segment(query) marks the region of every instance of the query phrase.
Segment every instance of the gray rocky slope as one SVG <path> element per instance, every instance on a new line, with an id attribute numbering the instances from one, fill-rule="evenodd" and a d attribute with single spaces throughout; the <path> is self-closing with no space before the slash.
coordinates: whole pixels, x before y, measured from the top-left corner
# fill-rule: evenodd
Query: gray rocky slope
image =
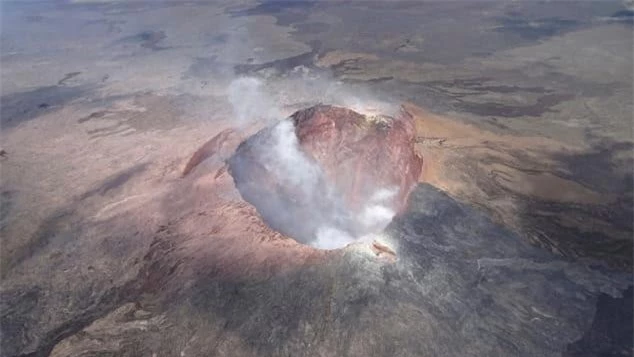
<path id="1" fill-rule="evenodd" d="M 421 184 L 411 194 L 407 211 L 393 221 L 384 234 L 398 252 L 399 260 L 392 264 L 381 262 L 358 246 L 348 247 L 343 254 L 331 257 L 324 263 L 308 265 L 261 279 L 254 277 L 229 278 L 200 270 L 193 280 L 179 282 L 181 287 L 157 294 L 139 294 L 101 318 L 57 344 L 51 355 L 60 356 L 144 355 L 229 356 L 559 356 L 590 329 L 599 295 L 619 298 L 630 282 L 628 276 L 568 261 L 527 244 L 512 233 L 493 223 L 478 211 L 457 202 L 432 186 Z M 172 248 L 165 246 L 154 251 L 155 255 L 170 256 Z"/>

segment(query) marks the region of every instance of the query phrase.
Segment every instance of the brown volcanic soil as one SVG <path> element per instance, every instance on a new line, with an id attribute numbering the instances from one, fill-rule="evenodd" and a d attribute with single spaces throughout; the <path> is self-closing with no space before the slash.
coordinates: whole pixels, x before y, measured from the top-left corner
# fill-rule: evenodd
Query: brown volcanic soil
<path id="1" fill-rule="evenodd" d="M 324 258 L 325 252 L 302 245 L 268 227 L 262 220 L 253 206 L 241 199 L 228 172 L 213 164 L 210 172 L 206 172 L 186 178 L 182 186 L 169 194 L 164 204 L 169 211 L 180 212 L 179 217 L 160 227 L 148 254 L 144 257 L 146 269 L 142 274 L 142 291 L 154 294 L 165 294 L 167 290 L 176 291 L 183 288 L 185 282 L 196 277 L 201 272 L 220 280 L 264 279 L 292 268 L 317 262 Z"/>

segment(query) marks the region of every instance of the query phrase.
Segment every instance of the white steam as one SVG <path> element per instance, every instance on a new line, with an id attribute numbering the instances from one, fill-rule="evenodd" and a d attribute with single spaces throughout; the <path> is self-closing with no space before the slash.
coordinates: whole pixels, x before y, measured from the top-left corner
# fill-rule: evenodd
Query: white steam
<path id="1" fill-rule="evenodd" d="M 340 248 L 356 241 L 372 242 L 376 237 L 375 233 L 384 229 L 392 220 L 395 214 L 394 210 L 388 207 L 389 201 L 398 193 L 396 188 L 385 189 L 385 188 L 376 191 L 364 206 L 359 214 L 355 217 L 357 222 L 362 227 L 361 231 L 365 233 L 358 237 L 354 237 L 347 233 L 331 226 L 323 226 L 318 229 L 315 241 L 310 244 L 313 246 L 322 249 L 335 249 Z"/>
<path id="2" fill-rule="evenodd" d="M 322 226 L 318 228 L 315 239 L 310 245 L 317 248 L 329 250 L 330 249 L 335 249 L 343 247 L 355 241 L 356 238 L 345 232 L 336 228 L 329 226 Z"/>
<path id="3" fill-rule="evenodd" d="M 264 163 L 268 171 L 275 173 L 277 177 L 280 181 L 295 187 L 300 187 L 306 193 L 314 192 L 317 188 L 320 178 L 322 174 L 321 169 L 316 163 L 312 162 L 300 148 L 293 123 L 289 120 L 284 120 L 276 124 L 272 132 L 274 141 L 271 154 Z"/>
<path id="4" fill-rule="evenodd" d="M 387 206 L 397 193 L 397 188 L 385 189 L 386 188 L 377 190 L 366 204 L 357 218 L 363 227 L 365 231 L 376 231 L 384 229 L 391 221 L 395 214 L 393 210 Z"/>
<path id="5" fill-rule="evenodd" d="M 237 127 L 241 128 L 255 121 L 260 120 L 270 121 L 282 117 L 281 111 L 271 96 L 268 95 L 263 89 L 263 84 L 261 80 L 250 77 L 242 77 L 232 81 L 228 88 L 228 99 L 233 108 Z"/>

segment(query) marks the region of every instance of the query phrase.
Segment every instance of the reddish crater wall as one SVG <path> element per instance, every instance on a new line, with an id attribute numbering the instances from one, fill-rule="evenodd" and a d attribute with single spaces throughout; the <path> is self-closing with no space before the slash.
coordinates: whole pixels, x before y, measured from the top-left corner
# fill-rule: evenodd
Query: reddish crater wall
<path id="1" fill-rule="evenodd" d="M 311 243 L 320 227 L 333 227 L 353 237 L 367 233 L 367 225 L 361 225 L 358 221 L 359 213 L 369 204 L 377 200 L 377 191 L 392 191 L 393 195 L 382 195 L 380 205 L 397 213 L 404 208 L 409 192 L 416 183 L 422 168 L 422 159 L 415 154 L 413 118 L 403 113 L 397 117 L 368 117 L 346 108 L 322 105 L 295 112 L 290 119 L 294 125 L 294 136 L 291 128 L 283 139 L 279 138 L 279 124 L 262 130 L 241 143 L 229 162 L 230 171 L 243 198 L 255 206 L 262 217 L 271 227 L 301 242 Z M 289 152 L 288 147 L 296 148 L 290 156 L 303 158 L 279 170 L 280 163 Z M 280 140 L 285 141 L 285 151 L 280 151 L 278 144 Z M 289 179 L 290 175 L 303 177 Z"/>
<path id="2" fill-rule="evenodd" d="M 414 131 L 413 118 L 404 112 L 395 118 L 387 117 L 370 118 L 346 108 L 321 105 L 296 112 L 292 116 L 296 129 L 296 133 L 303 150 L 317 161 L 326 173 L 329 182 L 333 183 L 342 194 L 351 209 L 358 210 L 379 188 L 393 188 L 398 191 L 389 206 L 396 211 L 400 211 L 404 206 L 409 192 L 418 180 L 422 167 L 422 159 L 416 155 L 414 147 Z"/>

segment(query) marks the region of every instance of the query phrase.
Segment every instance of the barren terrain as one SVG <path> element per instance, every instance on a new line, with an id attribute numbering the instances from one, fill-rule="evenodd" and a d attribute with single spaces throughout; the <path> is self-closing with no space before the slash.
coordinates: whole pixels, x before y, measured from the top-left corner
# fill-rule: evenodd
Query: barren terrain
<path id="1" fill-rule="evenodd" d="M 628 356 L 632 354 L 633 130 L 633 10 L 621 1 L 541 2 L 311 1 L 285 2 L 245 1 L 6 1 L 0 4 L 2 25 L 0 39 L 0 303 L 1 356 Z M 349 108 L 368 118 L 405 115 L 414 123 L 414 147 L 423 167 L 405 202 L 388 225 L 365 239 L 335 250 L 323 250 L 272 229 L 238 189 L 227 163 L 240 143 L 298 111 L 320 104 Z M 359 160 L 362 171 L 372 172 L 372 166 Z"/>

